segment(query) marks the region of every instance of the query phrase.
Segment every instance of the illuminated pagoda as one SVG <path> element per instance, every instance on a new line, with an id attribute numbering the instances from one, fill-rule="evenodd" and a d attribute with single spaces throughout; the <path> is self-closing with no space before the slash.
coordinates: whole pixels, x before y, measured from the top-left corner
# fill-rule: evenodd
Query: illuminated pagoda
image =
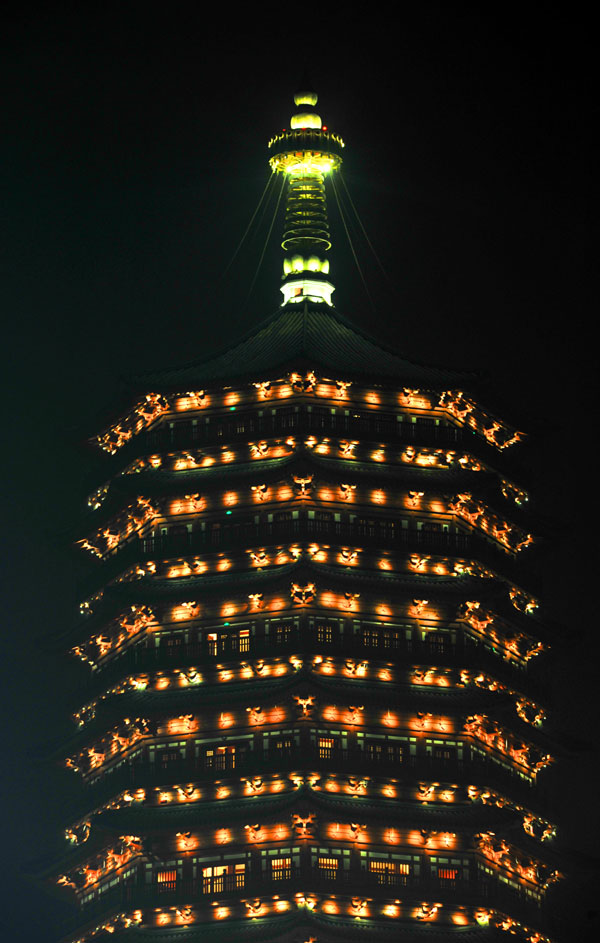
<path id="1" fill-rule="evenodd" d="M 273 178 L 285 188 L 283 302 L 276 313 L 220 355 L 138 379 L 128 408 L 91 442 L 105 463 L 77 544 L 91 568 L 78 622 L 64 643 L 86 672 L 86 695 L 74 714 L 77 730 L 64 753 L 76 796 L 58 881 L 79 903 L 68 940 L 282 941 L 512 939 L 539 943 L 547 939 L 547 890 L 559 877 L 552 845 L 555 829 L 546 807 L 544 780 L 553 761 L 538 670 L 549 644 L 526 575 L 535 528 L 528 524 L 527 491 L 512 477 L 523 434 L 486 409 L 465 375 L 409 362 L 349 323 L 333 307 L 326 189 L 341 166 L 344 144 L 315 114 L 316 94 L 302 92 L 289 127 L 268 144 Z"/>

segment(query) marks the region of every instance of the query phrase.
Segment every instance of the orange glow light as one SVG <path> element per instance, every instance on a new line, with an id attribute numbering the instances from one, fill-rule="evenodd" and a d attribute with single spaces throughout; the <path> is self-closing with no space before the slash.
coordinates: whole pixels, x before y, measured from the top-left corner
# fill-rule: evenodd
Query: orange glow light
<path id="1" fill-rule="evenodd" d="M 176 844 L 179 851 L 186 851 L 196 849 L 199 844 L 198 838 L 189 832 L 177 833 L 177 840 Z"/>
<path id="2" fill-rule="evenodd" d="M 338 721 L 339 717 L 339 711 L 336 706 L 332 705 L 324 708 L 323 713 L 323 719 L 330 721 Z"/>
<path id="3" fill-rule="evenodd" d="M 168 734 L 185 734 L 195 732 L 197 731 L 199 726 L 197 718 L 193 717 L 193 715 L 184 715 L 179 717 L 170 719 L 167 725 Z"/>
<path id="4" fill-rule="evenodd" d="M 333 900 L 329 900 L 324 902 L 322 906 L 322 910 L 327 913 L 334 914 L 339 913 L 339 907 L 337 903 Z"/>

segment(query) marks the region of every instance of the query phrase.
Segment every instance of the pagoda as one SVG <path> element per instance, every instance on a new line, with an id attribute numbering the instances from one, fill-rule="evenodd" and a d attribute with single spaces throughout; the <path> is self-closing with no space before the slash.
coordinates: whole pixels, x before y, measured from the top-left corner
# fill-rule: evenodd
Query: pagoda
<path id="1" fill-rule="evenodd" d="M 90 440 L 101 466 L 76 545 L 89 566 L 76 624 L 61 642 L 85 673 L 85 693 L 74 706 L 74 733 L 61 755 L 73 781 L 64 855 L 51 878 L 77 905 L 65 941 L 273 941 L 304 943 L 363 940 L 548 940 L 547 891 L 560 877 L 552 847 L 555 830 L 543 785 L 556 755 L 548 734 L 541 670 L 549 645 L 528 574 L 537 538 L 518 470 L 524 435 L 481 402 L 474 376 L 410 362 L 345 319 L 333 306 L 327 194 L 341 168 L 345 143 L 321 123 L 314 92 L 301 91 L 289 127 L 269 142 L 270 165 L 285 189 L 282 302 L 276 312 L 218 355 L 134 379 L 124 410 Z"/>

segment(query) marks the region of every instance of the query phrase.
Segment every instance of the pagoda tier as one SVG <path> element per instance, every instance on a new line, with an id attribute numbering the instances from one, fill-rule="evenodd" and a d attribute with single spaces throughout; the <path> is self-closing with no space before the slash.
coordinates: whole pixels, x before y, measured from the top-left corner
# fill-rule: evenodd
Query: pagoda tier
<path id="1" fill-rule="evenodd" d="M 534 943 L 545 941 L 547 892 L 561 876 L 553 849 L 555 829 L 544 786 L 559 752 L 552 737 L 542 669 L 552 635 L 539 614 L 533 570 L 541 529 L 529 511 L 519 456 L 525 436 L 480 402 L 475 378 L 409 362 L 354 327 L 332 308 L 324 179 L 341 164 L 342 140 L 321 128 L 313 93 L 301 93 L 291 129 L 270 142 L 272 170 L 288 175 L 282 310 L 221 355 L 131 381 L 131 402 L 88 443 L 98 457 L 87 515 L 73 541 L 86 566 L 78 620 L 56 643 L 81 664 L 81 691 L 73 693 L 73 737 L 60 751 L 70 779 L 68 843 L 58 878 L 80 905 L 68 941 L 116 940 L 269 940 L 308 943 L 361 939 L 488 940 L 504 936 Z"/>

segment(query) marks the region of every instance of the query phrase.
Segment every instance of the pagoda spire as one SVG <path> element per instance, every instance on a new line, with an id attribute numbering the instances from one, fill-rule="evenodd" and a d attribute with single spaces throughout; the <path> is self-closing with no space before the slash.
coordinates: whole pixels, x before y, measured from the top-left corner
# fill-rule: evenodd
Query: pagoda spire
<path id="1" fill-rule="evenodd" d="M 285 129 L 269 141 L 270 164 L 274 173 L 284 173 L 286 177 L 286 206 L 282 247 L 284 251 L 282 284 L 283 306 L 309 301 L 332 306 L 331 296 L 335 288 L 329 279 L 329 263 L 327 253 L 331 246 L 325 187 L 325 178 L 340 168 L 342 161 L 341 154 L 344 144 L 340 137 L 328 130 L 315 110 L 318 98 L 314 91 L 304 87 L 293 96 L 296 110 L 291 118 L 289 131 Z"/>

